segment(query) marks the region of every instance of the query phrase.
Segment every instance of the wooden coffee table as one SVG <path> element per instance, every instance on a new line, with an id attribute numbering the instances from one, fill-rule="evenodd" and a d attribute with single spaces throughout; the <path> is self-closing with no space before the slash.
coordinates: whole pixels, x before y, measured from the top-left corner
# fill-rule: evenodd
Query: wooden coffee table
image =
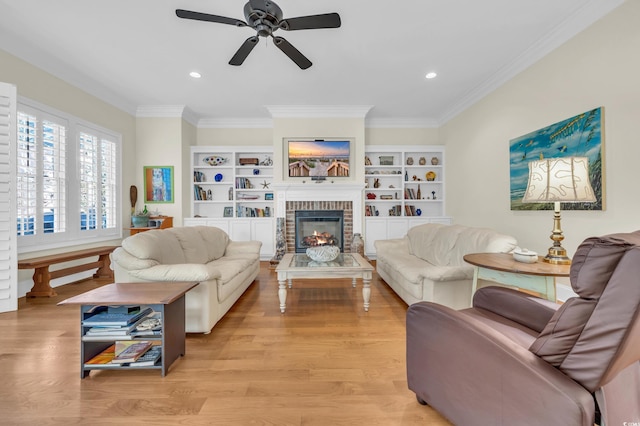
<path id="1" fill-rule="evenodd" d="M 363 287 L 362 291 L 364 302 L 364 310 L 369 311 L 371 290 L 370 285 L 374 268 L 361 255 L 354 253 L 341 253 L 336 260 L 329 262 L 314 262 L 304 254 L 297 254 L 289 253 L 284 255 L 276 269 L 279 287 L 278 293 L 279 297 L 281 314 L 285 312 L 286 306 L 287 287 L 292 288 L 292 278 L 309 279 L 352 278 L 352 286 L 356 288 L 356 283 L 358 278 L 362 279 Z"/>

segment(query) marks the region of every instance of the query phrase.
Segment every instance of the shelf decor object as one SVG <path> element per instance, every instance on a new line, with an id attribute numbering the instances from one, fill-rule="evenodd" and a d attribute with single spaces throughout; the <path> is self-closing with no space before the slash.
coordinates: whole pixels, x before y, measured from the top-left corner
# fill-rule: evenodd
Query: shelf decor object
<path id="1" fill-rule="evenodd" d="M 564 238 L 561 227 L 560 202 L 595 202 L 596 198 L 589 179 L 589 161 L 587 157 L 567 157 L 563 158 L 552 158 L 529 162 L 529 175 L 528 184 L 522 202 L 527 203 L 554 203 L 554 227 L 550 237 L 554 245 L 548 249 L 548 253 L 543 259 L 547 263 L 566 265 L 571 263 L 571 259 L 567 255 L 566 250 L 561 246 L 561 242 Z"/>
<path id="2" fill-rule="evenodd" d="M 144 203 L 174 203 L 174 170 L 173 166 L 144 166 Z"/>

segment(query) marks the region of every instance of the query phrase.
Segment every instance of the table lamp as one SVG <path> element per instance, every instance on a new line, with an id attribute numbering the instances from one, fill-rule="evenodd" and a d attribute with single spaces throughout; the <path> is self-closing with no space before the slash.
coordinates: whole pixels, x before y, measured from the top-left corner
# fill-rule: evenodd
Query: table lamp
<path id="1" fill-rule="evenodd" d="M 548 249 L 548 253 L 543 260 L 552 264 L 570 264 L 571 260 L 567 255 L 566 250 L 561 246 L 561 242 L 564 238 L 561 227 L 560 202 L 596 202 L 595 194 L 589 182 L 588 157 L 565 157 L 563 158 L 552 158 L 533 161 L 528 164 L 529 170 L 528 184 L 522 202 L 527 203 L 541 203 L 554 202 L 554 227 L 550 237 L 554 245 Z"/>

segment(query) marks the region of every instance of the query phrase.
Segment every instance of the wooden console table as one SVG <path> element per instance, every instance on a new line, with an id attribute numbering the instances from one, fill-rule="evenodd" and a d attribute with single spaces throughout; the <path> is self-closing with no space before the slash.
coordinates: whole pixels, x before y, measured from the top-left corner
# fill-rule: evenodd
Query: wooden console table
<path id="1" fill-rule="evenodd" d="M 31 290 L 25 295 L 28 297 L 50 297 L 58 295 L 50 286 L 50 280 L 95 268 L 98 268 L 93 277 L 96 278 L 113 278 L 113 272 L 110 268 L 110 260 L 109 255 L 117 246 L 104 246 L 68 252 L 61 253 L 21 260 L 18 261 L 18 269 L 35 269 L 33 277 L 34 284 Z M 93 262 L 70 267 L 53 271 L 49 271 L 49 266 L 53 264 L 62 263 L 94 256 L 98 256 L 98 260 Z"/>
<path id="2" fill-rule="evenodd" d="M 478 280 L 484 280 L 540 293 L 548 300 L 556 302 L 556 277 L 569 277 L 570 265 L 556 265 L 544 262 L 540 256 L 536 263 L 525 263 L 516 261 L 511 254 L 501 253 L 475 253 L 465 255 L 462 259 L 475 266 L 472 290 L 472 298 L 478 286 Z"/>
<path id="3" fill-rule="evenodd" d="M 124 228 L 130 232 L 130 235 L 134 235 L 138 233 L 156 229 L 164 229 L 173 227 L 173 217 L 165 216 L 150 216 L 149 219 L 152 220 L 162 220 L 162 221 L 159 227 L 138 227 Z"/>

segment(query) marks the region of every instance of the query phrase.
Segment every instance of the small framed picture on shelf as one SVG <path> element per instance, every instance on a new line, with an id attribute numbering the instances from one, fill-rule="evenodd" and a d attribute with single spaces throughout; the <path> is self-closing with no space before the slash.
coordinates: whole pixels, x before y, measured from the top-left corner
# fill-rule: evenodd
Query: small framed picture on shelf
<path id="1" fill-rule="evenodd" d="M 233 207 L 229 206 L 225 207 L 224 206 L 223 217 L 233 217 Z"/>
<path id="2" fill-rule="evenodd" d="M 265 193 L 265 200 L 273 200 L 274 198 L 274 194 L 272 193 Z"/>

